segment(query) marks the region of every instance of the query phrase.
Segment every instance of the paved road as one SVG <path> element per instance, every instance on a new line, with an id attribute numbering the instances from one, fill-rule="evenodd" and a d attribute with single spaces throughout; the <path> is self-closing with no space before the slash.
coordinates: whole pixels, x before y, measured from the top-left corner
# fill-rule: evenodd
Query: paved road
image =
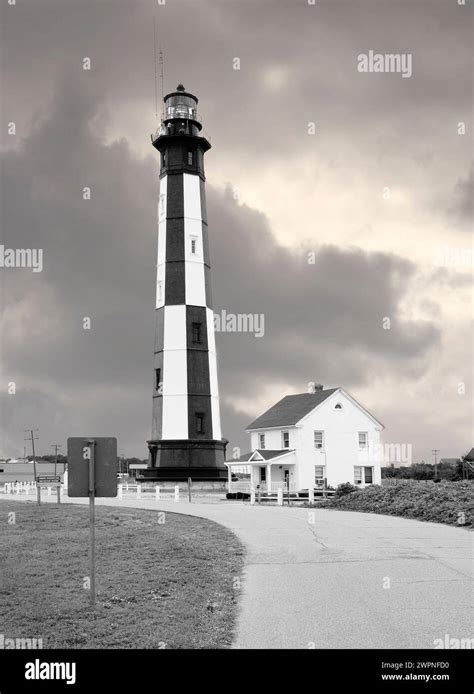
<path id="1" fill-rule="evenodd" d="M 218 522 L 234 531 L 248 548 L 235 643 L 235 648 L 435 648 L 435 639 L 471 637 L 472 555 L 472 533 L 465 529 L 386 516 L 339 511 L 281 507 L 252 506 L 238 502 L 200 503 L 100 499 L 97 504 L 146 508 L 200 516 Z"/>

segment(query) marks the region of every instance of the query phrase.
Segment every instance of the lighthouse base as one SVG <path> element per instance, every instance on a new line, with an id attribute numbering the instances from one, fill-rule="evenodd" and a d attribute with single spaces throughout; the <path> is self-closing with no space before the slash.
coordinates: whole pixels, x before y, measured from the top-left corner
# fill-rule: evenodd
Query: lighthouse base
<path id="1" fill-rule="evenodd" d="M 152 440 L 147 442 L 150 454 L 149 467 L 141 471 L 140 479 L 144 481 L 171 481 L 176 482 L 187 481 L 190 477 L 193 482 L 226 482 L 228 478 L 228 471 L 224 463 L 227 440 L 215 440 L 189 439 L 187 440 Z"/>

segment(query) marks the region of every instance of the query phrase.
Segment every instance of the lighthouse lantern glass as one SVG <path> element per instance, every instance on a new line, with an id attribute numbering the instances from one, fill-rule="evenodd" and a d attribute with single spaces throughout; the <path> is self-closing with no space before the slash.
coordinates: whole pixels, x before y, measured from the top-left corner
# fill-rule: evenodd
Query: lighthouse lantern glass
<path id="1" fill-rule="evenodd" d="M 196 102 L 192 97 L 178 94 L 169 97 L 166 102 L 166 118 L 174 118 L 197 119 L 197 113 Z"/>

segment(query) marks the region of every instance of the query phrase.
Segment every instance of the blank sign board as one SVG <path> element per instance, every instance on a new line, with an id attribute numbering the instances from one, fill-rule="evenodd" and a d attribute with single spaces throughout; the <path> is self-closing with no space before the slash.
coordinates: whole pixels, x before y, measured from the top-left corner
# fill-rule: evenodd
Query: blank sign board
<path id="1" fill-rule="evenodd" d="M 113 437 L 74 437 L 67 440 L 68 469 L 68 496 L 73 497 L 89 497 L 89 475 L 90 455 L 93 449 L 95 478 L 94 485 L 94 492 L 96 497 L 117 497 L 117 475 L 118 471 L 117 452 L 117 439 Z"/>

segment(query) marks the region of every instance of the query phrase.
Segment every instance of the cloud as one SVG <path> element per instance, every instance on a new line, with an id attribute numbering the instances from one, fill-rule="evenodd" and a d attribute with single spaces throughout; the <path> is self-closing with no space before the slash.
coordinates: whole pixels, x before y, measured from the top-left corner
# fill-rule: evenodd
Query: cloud
<path id="1" fill-rule="evenodd" d="M 107 145 L 94 126 L 105 105 L 99 93 L 81 82 L 65 80 L 53 103 L 51 115 L 34 129 L 16 150 L 3 153 L 5 245 L 44 249 L 44 272 L 38 275 L 26 269 L 6 270 L 4 277 L 6 300 L 3 315 L 3 358 L 7 380 L 17 382 L 17 395 L 7 398 L 4 407 L 17 406 L 7 419 L 8 427 L 20 431 L 37 405 L 35 421 L 53 437 L 83 430 L 118 432 L 121 446 L 143 457 L 151 412 L 151 393 L 156 243 L 157 162 L 154 156 L 142 159 L 133 155 L 124 139 Z M 218 334 L 220 374 L 224 427 L 233 443 L 246 444 L 241 430 L 249 415 L 254 416 L 255 393 L 271 394 L 271 386 L 304 390 L 308 381 L 315 380 L 351 388 L 369 382 L 380 368 L 424 372 L 426 355 L 440 337 L 435 325 L 404 320 L 399 314 L 399 303 L 415 269 L 410 262 L 392 255 L 323 245 L 314 251 L 314 264 L 308 264 L 309 248 L 288 249 L 277 244 L 264 214 L 235 202 L 230 191 L 219 192 L 208 185 L 211 253 L 216 311 L 265 314 L 265 335 L 260 339 L 248 334 Z M 83 200 L 83 186 L 91 188 L 91 200 Z M 383 317 L 392 319 L 391 330 L 383 330 Z M 91 330 L 83 330 L 83 317 L 91 318 Z"/>
<path id="2" fill-rule="evenodd" d="M 460 177 L 455 184 L 449 207 L 449 215 L 458 223 L 460 227 L 472 232 L 473 208 L 474 182 L 474 168 L 472 165 L 466 177 Z"/>
<path id="3" fill-rule="evenodd" d="M 3 242 L 14 247 L 43 247 L 45 272 L 2 270 L 5 298 L 1 351 L 5 380 L 17 382 L 17 396 L 3 397 L 6 448 L 23 447 L 21 429 L 28 424 L 41 426 L 41 443 L 64 442 L 67 433 L 100 430 L 118 434 L 125 453 L 145 456 L 151 416 L 151 379 L 156 247 L 157 161 L 148 139 L 154 123 L 153 13 L 165 58 L 165 92 L 181 81 L 198 95 L 205 127 L 214 146 L 207 156 L 208 200 L 216 309 L 265 314 L 265 337 L 229 333 L 218 336 L 223 429 L 231 442 L 246 447 L 243 425 L 287 392 L 303 391 L 309 379 L 346 387 L 387 424 L 390 440 L 411 441 L 426 459 L 433 444 L 451 456 L 468 443 L 470 410 L 456 392 L 457 381 L 468 381 L 464 365 L 470 357 L 466 263 L 458 268 L 449 259 L 459 248 L 469 217 L 470 154 L 456 128 L 470 110 L 470 28 L 465 7 L 439 0 L 394 3 L 390 0 L 320 0 L 313 6 L 287 0 L 250 2 L 173 0 L 162 7 L 148 0 L 124 2 L 25 0 L 4 10 L 2 77 L 4 122 L 16 121 L 18 137 L 2 136 L 9 150 L 2 153 Z M 413 53 L 413 78 L 357 73 L 357 54 L 369 51 Z M 444 427 L 442 441 L 435 440 L 449 409 L 449 426 Z M 240 189 L 240 205 L 224 188 Z M 92 71 L 82 71 L 83 57 L 91 57 Z M 393 191 L 389 202 L 381 197 L 385 185 Z M 450 261 L 434 270 L 433 257 Z M 316 135 L 309 138 L 307 125 L 316 122 Z M 83 200 L 82 189 L 91 187 L 91 201 Z M 233 70 L 233 57 L 241 57 L 241 70 Z M 83 330 L 83 317 L 91 318 L 91 331 Z M 383 330 L 382 319 L 390 317 L 390 330 Z"/>

